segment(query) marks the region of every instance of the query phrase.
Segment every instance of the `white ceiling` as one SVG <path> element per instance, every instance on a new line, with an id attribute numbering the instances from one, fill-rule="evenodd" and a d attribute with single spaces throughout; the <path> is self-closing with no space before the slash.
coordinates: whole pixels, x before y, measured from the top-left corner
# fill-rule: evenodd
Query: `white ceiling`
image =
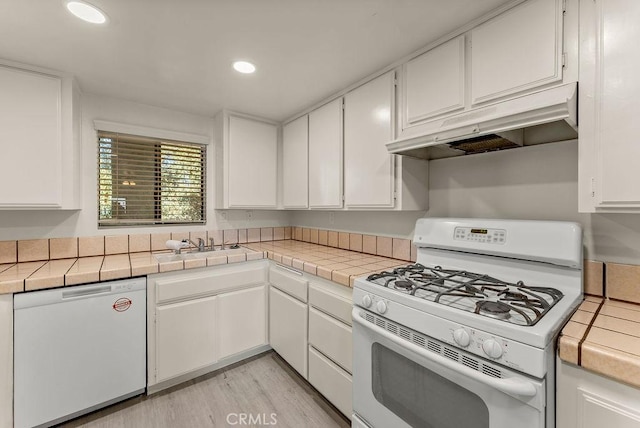
<path id="1" fill-rule="evenodd" d="M 0 0 L 0 58 L 74 73 L 84 91 L 209 116 L 227 108 L 276 120 L 283 120 L 373 73 L 508 1 L 504 0 L 96 0 L 90 1 L 109 15 L 110 21 L 107 26 L 96 26 L 82 22 L 65 11 L 62 0 Z M 231 62 L 238 59 L 246 59 L 255 63 L 258 69 L 254 75 L 240 75 L 232 70 Z"/>

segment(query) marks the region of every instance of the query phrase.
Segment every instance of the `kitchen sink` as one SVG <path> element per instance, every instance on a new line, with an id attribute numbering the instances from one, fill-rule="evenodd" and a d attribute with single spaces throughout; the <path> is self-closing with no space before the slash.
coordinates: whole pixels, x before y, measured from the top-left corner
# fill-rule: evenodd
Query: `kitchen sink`
<path id="1" fill-rule="evenodd" d="M 196 251 L 184 252 L 180 254 L 167 253 L 159 254 L 154 254 L 154 256 L 159 263 L 163 263 L 186 260 L 201 259 L 211 257 L 250 253 L 254 253 L 256 251 L 242 247 L 237 248 L 232 248 L 203 251 Z"/>

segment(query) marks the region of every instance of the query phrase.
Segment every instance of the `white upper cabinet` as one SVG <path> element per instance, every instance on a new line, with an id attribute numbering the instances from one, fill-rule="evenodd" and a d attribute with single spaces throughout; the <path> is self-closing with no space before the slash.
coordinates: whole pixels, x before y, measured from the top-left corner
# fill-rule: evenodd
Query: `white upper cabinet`
<path id="1" fill-rule="evenodd" d="M 344 126 L 344 159 L 345 207 L 385 208 L 394 206 L 394 156 L 390 155 L 385 145 L 392 137 L 392 116 L 395 73 L 390 72 L 369 82 L 345 95 Z"/>
<path id="2" fill-rule="evenodd" d="M 458 110 L 464 108 L 465 62 L 465 36 L 461 35 L 425 53 L 403 65 L 402 94 L 402 105 L 404 122 L 401 127 L 406 128 L 412 124 L 429 118 Z"/>
<path id="3" fill-rule="evenodd" d="M 341 97 L 309 113 L 309 207 L 314 208 L 341 208 L 343 204 L 343 102 Z"/>
<path id="4" fill-rule="evenodd" d="M 395 140 L 400 141 L 437 133 L 442 139 L 451 137 L 444 133 L 463 122 L 468 123 L 478 116 L 487 117 L 495 112 L 496 105 L 503 102 L 501 110 L 518 109 L 517 100 L 526 95 L 577 81 L 578 47 L 578 0 L 526 0 L 515 5 L 507 4 L 483 21 L 471 23 L 453 33 L 448 41 L 433 47 L 401 66 Z M 471 123 L 469 132 L 475 132 Z"/>
<path id="5" fill-rule="evenodd" d="M 562 80 L 562 57 L 563 37 L 562 0 L 528 0 L 475 28 L 470 32 L 471 46 L 471 103 L 475 104 L 493 100 L 547 84 Z"/>
<path id="6" fill-rule="evenodd" d="M 0 146 L 2 150 L 0 161 L 0 208 L 7 209 L 80 209 L 79 150 L 80 131 L 80 93 L 73 78 L 38 69 L 23 69 L 14 64 L 0 64 Z"/>
<path id="7" fill-rule="evenodd" d="M 580 95 L 579 100 L 580 122 L 579 145 L 579 172 L 580 212 L 631 212 L 640 210 L 640 167 L 638 169 L 640 124 L 636 115 L 640 109 L 640 81 L 637 70 L 640 65 L 640 54 L 636 46 L 640 38 L 640 27 L 636 24 L 640 19 L 640 3 L 633 0 L 597 0 L 581 3 L 580 31 L 581 37 L 580 66 Z"/>
<path id="8" fill-rule="evenodd" d="M 267 121 L 227 112 L 221 112 L 216 119 L 216 133 L 218 137 L 216 170 L 218 187 L 217 192 L 217 208 L 275 208 L 277 204 L 277 168 L 278 128 L 277 124 Z"/>
<path id="9" fill-rule="evenodd" d="M 308 156 L 309 152 L 308 119 L 308 115 L 305 115 L 283 126 L 283 204 L 284 208 L 308 208 Z"/>

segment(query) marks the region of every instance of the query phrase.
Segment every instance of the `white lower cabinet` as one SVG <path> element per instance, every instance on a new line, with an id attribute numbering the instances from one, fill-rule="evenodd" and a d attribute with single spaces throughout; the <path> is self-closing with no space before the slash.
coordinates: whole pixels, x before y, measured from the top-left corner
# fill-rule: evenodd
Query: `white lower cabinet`
<path id="1" fill-rule="evenodd" d="M 346 416 L 351 418 L 352 410 L 352 379 L 351 375 L 342 369 L 321 353 L 316 350 L 313 346 L 309 346 L 309 382 Z"/>
<path id="2" fill-rule="evenodd" d="M 156 320 L 157 381 L 163 381 L 215 363 L 216 359 L 215 345 L 216 339 L 216 329 L 215 318 L 217 306 L 217 296 L 205 298 L 157 307 Z"/>
<path id="3" fill-rule="evenodd" d="M 594 373 L 576 366 L 563 362 L 557 359 L 557 379 L 556 426 L 560 428 L 600 428 L 604 427 L 627 428 L 640 428 L 640 390 Z"/>
<path id="4" fill-rule="evenodd" d="M 218 297 L 218 323 L 219 335 L 218 358 L 222 359 L 240 352 L 267 343 L 265 326 L 266 312 L 266 297 L 264 284 L 256 287 L 222 294 Z"/>
<path id="5" fill-rule="evenodd" d="M 307 304 L 302 302 L 272 286 L 270 290 L 269 318 L 270 332 L 270 344 L 275 351 L 297 371 L 306 379 L 307 377 Z"/>
<path id="6" fill-rule="evenodd" d="M 269 349 L 267 341 L 266 291 L 268 262 L 263 260 L 216 267 L 151 275 L 148 277 L 147 300 L 147 345 L 148 393 L 152 393 L 225 366 Z"/>
<path id="7" fill-rule="evenodd" d="M 352 349 L 351 309 L 352 305 L 352 289 L 318 279 L 311 282 L 309 288 L 309 382 L 346 416 L 350 418 L 352 413 L 352 378 L 351 373 L 353 364 Z"/>

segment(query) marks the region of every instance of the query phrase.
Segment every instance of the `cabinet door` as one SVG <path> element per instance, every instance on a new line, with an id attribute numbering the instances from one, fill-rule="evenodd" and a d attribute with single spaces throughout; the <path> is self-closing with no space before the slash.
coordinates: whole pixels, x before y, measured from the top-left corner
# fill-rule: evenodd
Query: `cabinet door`
<path id="1" fill-rule="evenodd" d="M 389 154 L 385 144 L 392 140 L 391 118 L 393 109 L 394 87 L 394 72 L 379 77 L 347 94 L 345 98 L 344 132 L 345 172 L 345 203 L 347 207 L 394 207 L 394 156 Z"/>
<path id="2" fill-rule="evenodd" d="M 427 52 L 405 64 L 403 68 L 402 85 L 402 104 L 403 128 L 441 114 L 448 113 L 464 108 L 465 72 L 465 37 L 462 35 Z"/>
<path id="3" fill-rule="evenodd" d="M 471 92 L 473 105 L 520 92 L 562 80 L 562 0 L 528 0 L 481 25 L 471 31 Z"/>
<path id="4" fill-rule="evenodd" d="M 269 334 L 270 344 L 282 358 L 283 358 L 297 371 L 306 379 L 307 375 L 307 328 L 308 324 L 307 311 L 307 305 L 272 287 L 270 289 L 269 314 Z"/>
<path id="5" fill-rule="evenodd" d="M 342 176 L 343 166 L 343 132 L 342 97 L 315 110 L 309 114 L 309 207 L 314 208 L 342 208 L 343 184 Z"/>
<path id="6" fill-rule="evenodd" d="M 308 114 L 283 126 L 283 206 L 286 208 L 308 208 L 308 202 Z"/>
<path id="7" fill-rule="evenodd" d="M 256 287 L 222 294 L 218 296 L 218 335 L 219 339 L 218 348 L 218 360 L 267 343 L 266 342 L 266 306 L 265 285 Z"/>
<path id="8" fill-rule="evenodd" d="M 61 106 L 62 88 L 61 78 L 0 66 L 0 146 L 2 153 L 0 161 L 0 206 L 11 208 L 61 207 L 62 199 L 61 169 L 62 163 L 62 110 Z"/>
<path id="9" fill-rule="evenodd" d="M 215 319 L 217 300 L 216 296 L 158 307 L 156 311 L 156 359 L 157 381 L 162 381 L 215 363 L 215 349 L 216 327 Z"/>
<path id="10" fill-rule="evenodd" d="M 587 132 L 583 135 L 581 127 L 580 139 L 595 139 L 595 153 L 581 151 L 580 156 L 596 156 L 596 184 L 594 187 L 597 207 L 624 208 L 640 208 L 640 188 L 637 184 L 640 179 L 638 164 L 640 157 L 640 145 L 637 140 L 640 133 L 640 123 L 637 118 L 637 112 L 640 105 L 640 82 L 637 71 L 640 64 L 640 55 L 635 45 L 640 38 L 640 27 L 636 24 L 640 18 L 640 3 L 630 0 L 597 0 L 595 4 L 597 16 L 595 50 L 598 55 L 595 62 L 596 69 L 595 98 L 585 99 L 588 103 L 591 99 L 595 106 L 594 128 L 584 127 Z"/>
<path id="11" fill-rule="evenodd" d="M 229 116 L 228 153 L 228 195 L 229 207 L 276 207 L 277 203 L 276 195 L 277 183 L 277 126 L 273 124 L 235 116 Z"/>
<path id="12" fill-rule="evenodd" d="M 627 428 L 636 428 L 640 426 L 640 409 L 628 407 L 622 404 L 611 400 L 608 396 L 607 391 L 603 390 L 602 395 L 586 390 L 582 388 L 578 388 L 578 413 L 577 428 L 600 428 L 604 427 Z"/>

